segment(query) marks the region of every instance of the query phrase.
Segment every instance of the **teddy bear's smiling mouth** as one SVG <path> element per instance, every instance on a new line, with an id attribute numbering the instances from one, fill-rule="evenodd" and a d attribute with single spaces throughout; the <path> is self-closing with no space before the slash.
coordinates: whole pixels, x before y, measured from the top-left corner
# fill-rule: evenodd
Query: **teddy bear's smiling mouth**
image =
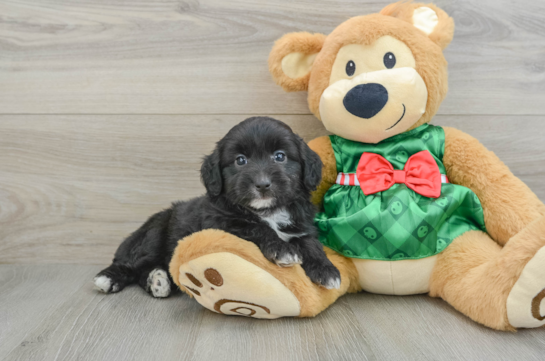
<path id="1" fill-rule="evenodd" d="M 404 104 L 402 102 L 403 108 L 403 113 L 399 120 L 394 124 L 390 127 L 385 130 L 389 130 L 396 126 L 403 118 L 405 114 L 406 108 Z"/>

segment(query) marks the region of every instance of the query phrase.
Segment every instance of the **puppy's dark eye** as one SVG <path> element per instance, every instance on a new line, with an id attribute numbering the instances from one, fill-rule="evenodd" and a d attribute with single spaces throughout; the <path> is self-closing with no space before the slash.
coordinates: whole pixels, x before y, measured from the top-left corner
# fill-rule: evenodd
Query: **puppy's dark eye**
<path id="1" fill-rule="evenodd" d="M 285 153 L 281 151 L 278 151 L 274 153 L 274 160 L 277 162 L 285 162 L 287 159 L 287 157 Z"/>
<path id="2" fill-rule="evenodd" d="M 348 76 L 352 76 L 355 72 L 356 67 L 355 63 L 351 60 L 346 64 L 346 73 Z"/>
<path id="3" fill-rule="evenodd" d="M 386 67 L 386 68 L 390 69 L 394 67 L 396 63 L 396 59 L 394 54 L 390 52 L 389 52 L 384 55 L 383 62 Z"/>
<path id="4" fill-rule="evenodd" d="M 239 166 L 243 166 L 243 165 L 247 164 L 247 160 L 245 156 L 241 155 L 240 155 L 236 157 L 235 164 Z"/>

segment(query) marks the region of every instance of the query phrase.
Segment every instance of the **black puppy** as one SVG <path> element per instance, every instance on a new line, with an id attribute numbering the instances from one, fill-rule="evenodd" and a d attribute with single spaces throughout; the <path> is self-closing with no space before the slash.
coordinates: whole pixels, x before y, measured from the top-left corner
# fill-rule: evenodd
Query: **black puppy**
<path id="1" fill-rule="evenodd" d="M 206 189 L 206 195 L 184 202 L 173 203 L 172 207 L 154 215 L 142 226 L 122 242 L 115 255 L 112 265 L 100 272 L 94 279 L 97 288 L 106 293 L 121 291 L 127 285 L 135 282 L 155 297 L 166 297 L 170 295 L 172 281 L 166 271 L 178 241 L 191 234 L 206 229 L 220 229 L 256 244 L 267 259 L 283 267 L 301 264 L 309 278 L 314 282 L 328 288 L 338 288 L 340 284 L 340 273 L 327 258 L 317 237 L 317 232 L 313 224 L 315 209 L 310 200 L 310 193 L 320 183 L 322 162 L 300 137 L 293 133 L 290 127 L 280 121 L 266 117 L 254 117 L 246 120 L 231 129 L 225 137 L 219 141 L 213 153 L 205 158 L 201 168 L 201 177 Z"/>

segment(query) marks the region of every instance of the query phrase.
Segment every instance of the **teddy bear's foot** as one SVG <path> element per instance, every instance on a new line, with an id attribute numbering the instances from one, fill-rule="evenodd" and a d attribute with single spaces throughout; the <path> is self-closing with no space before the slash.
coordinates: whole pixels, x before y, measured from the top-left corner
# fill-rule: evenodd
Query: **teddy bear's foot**
<path id="1" fill-rule="evenodd" d="M 509 322 L 513 327 L 520 328 L 533 328 L 545 325 L 545 247 L 542 247 L 526 265 L 523 270 L 519 278 L 511 290 L 507 300 L 507 314 Z"/>
<path id="2" fill-rule="evenodd" d="M 430 295 L 441 297 L 457 309 L 478 322 L 497 330 L 514 331 L 518 328 L 533 328 L 545 325 L 545 216 L 533 221 L 513 237 L 502 247 L 490 238 L 488 234 L 478 231 L 469 231 L 458 237 L 439 255 L 430 280 Z"/>
<path id="3" fill-rule="evenodd" d="M 340 273 L 340 280 L 337 276 L 333 289 L 327 289 L 312 282 L 299 264 L 289 267 L 281 267 L 266 259 L 258 247 L 254 244 L 222 231 L 216 230 L 205 230 L 191 235 L 180 241 L 174 252 L 169 269 L 172 279 L 183 290 L 195 298 L 200 304 L 214 312 L 230 315 L 239 315 L 257 318 L 271 319 L 281 317 L 313 317 L 333 303 L 337 298 L 347 292 L 355 292 L 361 289 L 357 282 L 357 271 L 351 260 L 343 257 L 330 250 L 325 250 L 328 258 Z"/>
<path id="4" fill-rule="evenodd" d="M 181 285 L 191 292 L 199 303 L 211 311 L 228 315 L 239 315 L 260 318 L 272 319 L 287 316 L 298 316 L 300 312 L 299 302 L 293 293 L 283 285 L 280 281 L 264 270 L 234 254 L 225 252 L 220 252 L 206 255 L 190 261 L 180 266 L 178 279 Z"/>

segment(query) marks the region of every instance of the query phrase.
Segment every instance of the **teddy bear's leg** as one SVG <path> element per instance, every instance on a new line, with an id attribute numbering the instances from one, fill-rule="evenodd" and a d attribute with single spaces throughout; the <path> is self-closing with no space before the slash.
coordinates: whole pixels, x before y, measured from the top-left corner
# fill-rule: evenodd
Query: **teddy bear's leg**
<path id="1" fill-rule="evenodd" d="M 530 223 L 527 227 L 511 238 L 503 248 L 485 233 L 477 231 L 468 232 L 457 238 L 439 255 L 430 280 L 430 296 L 443 298 L 454 307 L 474 320 L 494 329 L 512 331 L 520 327 L 539 327 L 545 325 L 545 216 Z"/>
<path id="2" fill-rule="evenodd" d="M 314 316 L 326 308 L 340 296 L 349 291 L 357 291 L 357 272 L 351 260 L 328 250 L 328 257 L 341 273 L 341 285 L 339 289 L 328 290 L 312 283 L 299 265 L 283 268 L 268 261 L 262 254 L 256 245 L 224 232 L 216 230 L 206 230 L 187 237 L 179 242 L 170 264 L 170 272 L 175 283 L 184 291 L 196 299 L 200 304 L 214 312 L 230 315 L 238 315 L 269 319 L 287 316 L 309 317 Z"/>

